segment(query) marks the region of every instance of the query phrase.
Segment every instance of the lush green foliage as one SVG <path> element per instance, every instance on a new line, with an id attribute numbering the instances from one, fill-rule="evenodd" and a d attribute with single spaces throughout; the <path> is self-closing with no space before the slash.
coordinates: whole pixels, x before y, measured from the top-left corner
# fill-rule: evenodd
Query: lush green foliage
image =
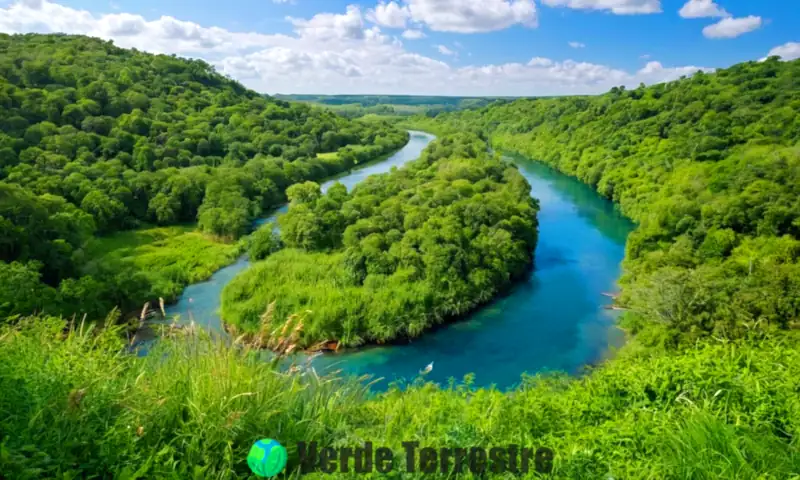
<path id="1" fill-rule="evenodd" d="M 734 338 L 753 328 L 787 328 L 800 320 L 800 142 L 800 61 L 782 62 L 773 58 L 763 62 L 744 63 L 713 74 L 699 73 L 690 78 L 630 91 L 618 88 L 603 96 L 523 100 L 479 110 L 439 116 L 435 121 L 420 118 L 417 122 L 441 130 L 477 130 L 490 137 L 494 148 L 521 152 L 578 178 L 621 205 L 622 211 L 639 224 L 628 240 L 623 302 L 635 312 L 627 318 L 635 332 L 650 324 L 654 341 L 690 341 L 707 334 Z"/>
<path id="2" fill-rule="evenodd" d="M 242 251 L 243 243 L 224 243 L 198 231 L 192 226 L 150 227 L 116 233 L 90 240 L 84 247 L 87 258 L 80 277 L 63 279 L 56 288 L 40 281 L 39 273 L 27 266 L 14 261 L 10 264 L 0 263 L 0 317 L 16 314 L 28 314 L 34 311 L 56 311 L 66 315 L 85 314 L 94 319 L 104 318 L 114 305 L 130 305 L 131 299 L 164 299 L 169 302 L 175 299 L 186 285 L 207 279 L 218 269 L 233 262 Z"/>
<path id="3" fill-rule="evenodd" d="M 280 237 L 275 231 L 275 227 L 273 223 L 269 222 L 261 226 L 249 236 L 249 247 L 248 252 L 251 261 L 255 261 L 262 260 L 282 248 Z"/>
<path id="4" fill-rule="evenodd" d="M 0 277 L 17 279 L 35 290 L 62 289 L 64 280 L 81 284 L 71 292 L 105 289 L 109 294 L 103 304 L 106 312 L 116 304 L 125 308 L 153 297 L 118 295 L 112 292 L 175 291 L 162 285 L 132 289 L 118 281 L 150 273 L 133 268 L 150 260 L 114 264 L 127 270 L 112 272 L 110 267 L 98 278 L 98 269 L 87 268 L 87 245 L 95 233 L 105 235 L 144 224 L 171 225 L 197 221 L 201 231 L 230 241 L 246 233 L 255 216 L 285 201 L 284 189 L 297 181 L 324 178 L 394 150 L 407 141 L 407 134 L 384 123 L 351 122 L 323 109 L 263 97 L 218 74 L 205 62 L 121 49 L 97 39 L 59 35 L 0 36 Z M 30 313 L 31 300 L 38 309 L 48 307 L 41 297 L 27 301 L 17 288 L 0 285 L 0 312 Z M 173 287 L 198 276 L 190 265 L 186 271 L 169 273 Z"/>
<path id="5" fill-rule="evenodd" d="M 261 329 L 261 315 L 270 303 L 276 302 L 273 318 L 276 328 L 290 314 L 308 310 L 300 342 L 303 346 L 325 340 L 338 340 L 345 346 L 419 335 L 424 329 L 470 311 L 510 285 L 530 264 L 536 241 L 536 204 L 530 197 L 530 187 L 513 166 L 487 155 L 485 143 L 471 135 L 454 135 L 434 140 L 419 160 L 387 174 L 369 177 L 349 192 L 339 183 L 322 195 L 318 184 L 311 181 L 288 188 L 289 212 L 279 218 L 282 241 L 287 248 L 252 266 L 231 282 L 223 291 L 222 316 L 226 321 L 249 330 Z"/>
<path id="6" fill-rule="evenodd" d="M 402 441 L 417 441 L 431 447 L 505 446 L 511 443 L 529 447 L 548 446 L 555 451 L 554 478 L 697 479 L 790 479 L 800 471 L 797 439 L 800 434 L 800 351 L 797 339 L 789 336 L 739 343 L 701 343 L 681 353 L 634 349 L 579 380 L 562 377 L 532 377 L 512 392 L 469 388 L 468 383 L 444 388 L 419 382 L 372 396 L 351 380 L 321 378 L 302 368 L 303 375 L 277 372 L 253 352 L 196 339 L 166 339 L 146 358 L 127 354 L 115 330 L 97 333 L 65 328 L 63 321 L 32 318 L 13 328 L 0 329 L 0 469 L 8 478 L 251 478 L 245 459 L 251 443 L 266 436 L 279 440 L 289 451 L 288 473 L 298 476 L 297 441 L 318 441 L 323 446 L 360 446 L 365 441 L 394 448 L 399 473 L 405 469 Z M 317 473 L 307 478 L 330 478 L 336 475 Z"/>
<path id="7" fill-rule="evenodd" d="M 269 435 L 289 447 L 289 474 L 298 476 L 297 441 L 315 441 L 334 446 L 389 445 L 404 459 L 403 440 L 434 447 L 545 445 L 556 451 L 554 478 L 793 479 L 800 471 L 800 339 L 789 328 L 798 321 L 798 228 L 799 63 L 770 60 L 634 91 L 618 89 L 600 97 L 529 100 L 415 121 L 436 133 L 474 130 L 500 149 L 520 151 L 581 179 L 616 201 L 639 225 L 629 242 L 622 302 L 632 308 L 628 320 L 639 335 L 615 358 L 582 377 L 542 376 L 527 378 L 512 392 L 471 388 L 469 383 L 443 387 L 418 381 L 374 395 L 352 380 L 280 372 L 253 351 L 196 338 L 163 339 L 146 358 L 128 354 L 119 330 L 94 331 L 51 318 L 30 318 L 0 328 L 0 473 L 11 478 L 247 478 L 246 452 L 255 440 Z M 306 338 L 339 338 L 347 343 L 379 338 L 392 328 L 402 335 L 421 324 L 367 323 L 345 332 L 346 322 L 324 323 L 316 313 L 360 319 L 358 309 L 383 307 L 360 293 L 336 294 L 370 289 L 385 307 L 415 309 L 413 288 L 436 286 L 429 299 L 451 299 L 416 311 L 451 313 L 474 301 L 481 280 L 494 287 L 527 264 L 535 236 L 528 187 L 514 170 L 485 154 L 485 144 L 466 134 L 436 142 L 415 165 L 369 180 L 349 194 L 336 186 L 323 196 L 314 183 L 300 183 L 287 191 L 293 205 L 281 223 L 288 248 L 277 252 L 271 226 L 258 230 L 249 244 L 254 257 L 267 256 L 226 290 L 226 305 L 249 325 L 271 301 L 288 302 L 290 313 L 314 300 Z M 92 267 L 86 252 L 94 252 L 110 264 L 139 261 L 125 252 L 141 249 L 144 270 L 186 260 L 171 239 L 187 236 L 218 259 L 227 255 L 224 246 L 184 229 L 157 230 L 148 237 L 123 233 L 88 243 L 96 227 L 116 229 L 121 210 L 134 205 L 114 191 L 124 188 L 151 201 L 149 188 L 162 188 L 171 174 L 187 174 L 210 201 L 200 222 L 226 236 L 240 233 L 213 209 L 256 210 L 257 184 L 281 170 L 288 180 L 275 191 L 315 176 L 290 172 L 301 159 L 249 160 L 242 166 L 139 170 L 96 150 L 94 163 L 60 167 L 58 161 L 41 164 L 22 154 L 39 132 L 20 121 L 24 94 L 7 95 L 8 64 L 34 78 L 45 71 L 22 55 L 19 62 L 0 62 L 0 108 L 15 110 L 0 118 L 0 161 L 4 163 L 0 197 L 0 314 L 30 311 L 74 280 L 76 292 L 94 292 L 111 282 L 75 276 Z M 80 200 L 60 190 L 75 171 L 92 180 L 91 187 Z M 490 255 L 483 278 L 461 275 L 459 269 L 484 261 L 477 253 Z M 187 61 L 120 52 L 134 59 L 145 57 L 181 72 Z M 163 196 L 151 213 L 125 213 L 123 219 L 155 221 Z M 67 71 L 80 55 L 69 53 L 47 75 Z M 39 89 L 25 105 L 32 105 L 61 88 Z M 501 241 L 467 242 L 489 231 L 502 234 Z M 176 257 L 150 256 L 157 244 L 168 245 Z M 164 109 L 170 124 L 180 125 L 182 109 Z M 167 105 L 177 85 L 169 82 L 157 105 Z M 228 94 L 237 96 L 236 85 L 212 75 Z M 70 87 L 79 92 L 115 66 L 104 66 L 87 84 Z M 317 151 L 308 161 L 336 160 L 339 156 Z M 89 293 L 78 293 L 70 300 L 75 309 L 82 306 Z M 68 42 L 58 37 L 30 37 L 26 41 Z M 120 173 L 110 182 L 103 172 L 114 165 Z M 156 182 L 125 183 L 143 173 Z M 58 115 L 74 118 L 76 109 L 58 108 Z M 84 48 L 109 45 L 80 38 Z M 226 132 L 233 115 L 214 126 Z M 0 43 L 0 60 L 6 60 L 7 43 Z"/>
<path id="8" fill-rule="evenodd" d="M 84 269 L 90 275 L 99 270 L 110 270 L 122 272 L 142 272 L 136 275 L 147 279 L 138 283 L 152 290 L 139 293 L 127 292 L 119 298 L 155 298 L 162 297 L 169 301 L 177 297 L 186 285 L 206 280 L 218 269 L 233 262 L 243 250 L 243 241 L 235 243 L 224 243 L 206 234 L 199 232 L 192 226 L 176 226 L 172 227 L 145 228 L 117 233 L 94 240 L 86 250 L 91 259 Z M 135 277 L 117 283 L 125 285 L 136 284 Z"/>

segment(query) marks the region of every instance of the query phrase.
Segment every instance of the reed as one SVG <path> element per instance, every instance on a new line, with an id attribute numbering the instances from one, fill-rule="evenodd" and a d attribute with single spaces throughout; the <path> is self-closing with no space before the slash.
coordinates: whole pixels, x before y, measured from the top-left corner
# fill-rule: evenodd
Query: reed
<path id="1" fill-rule="evenodd" d="M 792 479 L 800 469 L 799 434 L 800 342 L 792 335 L 737 342 L 703 342 L 681 353 L 629 347 L 613 360 L 580 379 L 559 375 L 524 377 L 519 387 L 509 392 L 471 388 L 471 376 L 442 387 L 416 378 L 382 393 L 370 393 L 368 377 L 352 378 L 333 372 L 317 373 L 308 360 L 287 371 L 274 362 L 264 362 L 264 351 L 213 340 L 201 330 L 168 333 L 146 357 L 128 354 L 121 327 L 100 328 L 53 318 L 29 318 L 0 330 L 0 471 L 5 478 L 252 478 L 245 460 L 250 444 L 265 436 L 279 440 L 290 451 L 286 478 L 299 478 L 297 441 L 313 441 L 332 446 L 360 446 L 365 441 L 392 448 L 397 459 L 405 459 L 402 441 L 419 441 L 422 446 L 445 447 L 522 445 L 551 447 L 556 454 L 552 478 L 699 479 Z M 286 320 L 273 336 L 258 340 L 291 354 L 292 339 L 303 327 L 302 316 Z M 308 478 L 331 478 L 339 475 L 312 474 Z M 405 461 L 398 461 L 398 474 L 402 474 Z M 403 478 L 424 478 L 418 473 Z"/>

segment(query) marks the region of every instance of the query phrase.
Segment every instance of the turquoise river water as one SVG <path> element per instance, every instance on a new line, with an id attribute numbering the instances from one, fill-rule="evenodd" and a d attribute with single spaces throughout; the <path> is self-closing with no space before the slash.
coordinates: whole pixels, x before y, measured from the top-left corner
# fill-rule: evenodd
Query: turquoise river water
<path id="1" fill-rule="evenodd" d="M 625 339 L 614 325 L 616 313 L 605 308 L 611 300 L 601 294 L 615 290 L 626 239 L 633 225 L 618 213 L 612 204 L 595 193 L 591 188 L 544 165 L 518 156 L 509 156 L 532 186 L 532 195 L 540 201 L 539 239 L 535 254 L 535 264 L 528 277 L 507 294 L 460 321 L 428 333 L 406 345 L 377 346 L 349 352 L 319 356 L 313 359 L 313 366 L 320 372 L 335 369 L 358 375 L 366 374 L 383 379 L 373 388 L 382 389 L 395 380 L 410 380 L 418 376 L 422 368 L 432 362 L 434 366 L 425 379 L 445 384 L 450 378 L 462 379 L 468 373 L 475 373 L 475 385 L 505 388 L 518 384 L 524 372 L 563 371 L 577 375 L 584 366 L 601 360 Z M 218 271 L 207 281 L 187 287 L 178 302 L 167 309 L 168 316 L 179 315 L 182 321 L 194 320 L 198 325 L 211 330 L 222 330 L 218 313 L 221 291 L 232 278 L 249 266 L 245 257 Z M 337 180 L 349 189 L 369 175 L 386 172 L 416 158 L 434 136 L 420 132 L 412 132 L 409 144 L 388 159 L 351 172 L 323 184 L 324 191 Z M 266 222 L 285 211 L 285 207 L 259 222 Z"/>

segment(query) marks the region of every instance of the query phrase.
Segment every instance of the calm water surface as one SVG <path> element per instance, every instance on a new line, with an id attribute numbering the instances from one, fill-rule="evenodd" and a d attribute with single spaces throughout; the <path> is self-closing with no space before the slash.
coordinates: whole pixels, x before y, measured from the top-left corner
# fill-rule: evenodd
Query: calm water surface
<path id="1" fill-rule="evenodd" d="M 614 327 L 615 313 L 604 308 L 610 301 L 602 292 L 615 291 L 626 238 L 633 225 L 619 214 L 611 203 L 601 198 L 590 188 L 541 164 L 518 157 L 507 157 L 517 165 L 532 187 L 532 195 L 540 201 L 539 240 L 535 255 L 535 267 L 525 281 L 521 282 L 506 296 L 486 306 L 462 321 L 426 334 L 409 344 L 367 348 L 359 351 L 321 356 L 313 360 L 316 370 L 340 369 L 347 373 L 368 374 L 383 379 L 375 388 L 384 388 L 392 381 L 413 379 L 431 361 L 435 366 L 425 379 L 445 383 L 451 378 L 461 379 L 467 373 L 475 373 L 475 385 L 506 388 L 519 383 L 521 374 L 557 370 L 578 374 L 583 366 L 600 360 L 624 340 L 621 332 Z M 168 309 L 168 314 L 180 314 L 184 321 L 191 316 L 198 324 L 218 331 L 220 324 L 218 313 L 221 291 L 225 284 L 249 264 L 244 258 L 219 271 L 208 281 L 188 287 L 178 303 Z M 384 172 L 415 158 L 433 137 L 412 131 L 411 143 L 388 160 L 351 173 L 338 179 L 349 188 L 371 174 Z"/>

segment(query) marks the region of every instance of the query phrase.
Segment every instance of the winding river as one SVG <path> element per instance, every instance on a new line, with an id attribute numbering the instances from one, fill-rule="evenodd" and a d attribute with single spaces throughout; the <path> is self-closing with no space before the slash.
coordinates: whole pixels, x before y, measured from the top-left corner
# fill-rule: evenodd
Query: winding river
<path id="1" fill-rule="evenodd" d="M 539 239 L 535 255 L 535 265 L 528 277 L 508 293 L 464 320 L 426 334 L 407 345 L 371 347 L 352 352 L 324 355 L 313 359 L 316 370 L 341 369 L 344 373 L 365 374 L 384 379 L 374 387 L 382 390 L 392 381 L 415 378 L 426 364 L 434 361 L 434 367 L 425 379 L 444 383 L 454 377 L 459 380 L 469 373 L 475 373 L 475 385 L 506 388 L 519 383 L 522 372 L 563 371 L 578 374 L 584 366 L 599 361 L 625 339 L 614 325 L 615 313 L 605 308 L 610 300 L 601 293 L 614 291 L 626 238 L 633 225 L 618 213 L 613 204 L 597 195 L 591 188 L 540 163 L 516 156 L 509 156 L 532 186 L 532 195 L 540 201 Z M 168 316 L 179 315 L 183 321 L 191 319 L 204 328 L 220 330 L 219 308 L 222 288 L 250 263 L 243 257 L 233 264 L 218 271 L 207 281 L 187 287 L 177 303 L 167 309 Z M 411 131 L 410 143 L 386 160 L 366 166 L 322 184 L 323 191 L 337 181 L 350 188 L 369 175 L 386 172 L 416 158 L 434 137 L 425 133 Z M 272 220 L 287 208 L 283 207 L 258 223 Z"/>

